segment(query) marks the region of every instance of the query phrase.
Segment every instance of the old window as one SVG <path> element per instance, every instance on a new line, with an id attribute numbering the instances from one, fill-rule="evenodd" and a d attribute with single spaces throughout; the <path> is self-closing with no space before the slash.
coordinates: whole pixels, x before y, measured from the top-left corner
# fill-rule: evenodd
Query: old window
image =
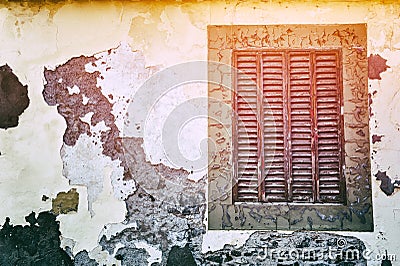
<path id="1" fill-rule="evenodd" d="M 253 229 L 296 230 L 301 229 L 316 230 L 373 231 L 373 223 L 370 162 L 367 49 L 366 24 L 345 24 L 340 25 L 212 25 L 208 27 L 208 54 L 209 66 L 208 109 L 209 119 L 208 134 L 210 139 L 208 153 L 209 158 L 208 177 L 208 229 Z"/>
<path id="2" fill-rule="evenodd" d="M 277 50 L 259 49 L 257 50 L 234 50 L 233 55 L 233 64 L 237 70 L 234 81 L 235 93 L 235 112 L 236 116 L 234 146 L 234 165 L 236 182 L 233 192 L 234 201 L 293 202 L 319 202 L 344 203 L 345 184 L 342 170 L 343 154 L 341 105 L 341 49 L 318 50 L 314 49 L 285 49 Z"/>

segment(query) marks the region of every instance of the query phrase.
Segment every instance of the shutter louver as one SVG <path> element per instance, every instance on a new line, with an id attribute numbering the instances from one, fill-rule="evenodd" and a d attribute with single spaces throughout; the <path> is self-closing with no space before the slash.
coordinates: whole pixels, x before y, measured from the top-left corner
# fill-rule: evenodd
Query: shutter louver
<path id="1" fill-rule="evenodd" d="M 283 53 L 268 53 L 262 55 L 263 111 L 264 120 L 263 124 L 265 175 L 264 181 L 265 193 L 265 199 L 270 202 L 277 201 L 287 201 L 287 184 L 285 174 L 286 170 L 285 166 L 284 115 L 284 72 L 285 63 Z"/>
<path id="2" fill-rule="evenodd" d="M 341 164 L 342 166 L 341 147 L 341 110 L 340 85 L 338 64 L 339 56 L 337 52 L 317 52 L 315 61 L 316 93 L 316 103 L 317 115 L 316 122 L 318 134 L 317 155 L 317 163 L 319 179 L 319 193 L 320 201 L 325 202 L 339 202 L 343 200 L 342 173 Z"/>
<path id="3" fill-rule="evenodd" d="M 256 54 L 239 53 L 237 56 L 236 92 L 237 132 L 237 199 L 240 201 L 258 201 L 258 137 L 257 132 L 258 128 L 257 123 L 257 88 L 256 84 L 257 78 Z"/>
<path id="4" fill-rule="evenodd" d="M 290 144 L 289 149 L 291 158 L 289 175 L 291 176 L 291 201 L 308 202 L 313 201 L 313 195 L 314 185 L 313 180 L 312 135 L 312 129 L 311 104 L 312 102 L 311 87 L 312 82 L 311 77 L 311 57 L 309 52 L 298 52 L 294 53 L 289 53 L 289 86 L 288 91 L 289 101 L 288 109 L 289 116 L 288 129 L 290 133 Z"/>

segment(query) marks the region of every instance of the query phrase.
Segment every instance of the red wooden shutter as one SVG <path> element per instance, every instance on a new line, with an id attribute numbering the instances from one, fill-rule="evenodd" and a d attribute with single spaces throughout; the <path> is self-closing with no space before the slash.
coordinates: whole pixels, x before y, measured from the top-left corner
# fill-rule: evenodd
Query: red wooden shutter
<path id="1" fill-rule="evenodd" d="M 265 189 L 265 201 L 287 201 L 287 182 L 286 175 L 288 162 L 286 156 L 285 125 L 284 121 L 285 111 L 285 99 L 284 95 L 285 79 L 285 57 L 283 52 L 265 52 L 262 57 L 262 75 L 263 101 L 262 105 L 263 113 L 264 157 L 265 167 L 264 185 Z"/>
<path id="2" fill-rule="evenodd" d="M 240 51 L 233 54 L 235 63 L 238 70 L 235 77 L 236 88 L 235 101 L 236 118 L 234 142 L 235 152 L 234 166 L 237 183 L 234 189 L 234 201 L 257 201 L 320 202 L 343 203 L 345 198 L 345 187 L 342 167 L 343 163 L 342 136 L 340 50 L 319 51 L 311 50 L 285 50 L 281 51 L 261 50 L 259 51 Z"/>
<path id="3" fill-rule="evenodd" d="M 313 147 L 312 138 L 313 134 L 312 125 L 312 80 L 311 55 L 309 51 L 297 52 L 290 52 L 288 55 L 289 59 L 288 64 L 289 71 L 288 72 L 289 79 L 288 94 L 288 132 L 287 136 L 289 140 L 288 156 L 290 160 L 289 172 L 287 174 L 291 189 L 289 197 L 289 201 L 304 202 L 312 202 L 313 200 L 315 177 L 313 170 Z"/>
<path id="4" fill-rule="evenodd" d="M 236 84 L 236 104 L 235 108 L 236 112 L 236 143 L 234 143 L 236 147 L 236 161 L 235 165 L 236 169 L 236 185 L 234 193 L 237 201 L 259 201 L 258 188 L 259 181 L 258 174 L 258 148 L 259 144 L 258 140 L 257 103 L 257 62 L 255 53 L 247 53 L 243 52 L 235 54 L 237 71 L 235 80 Z"/>
<path id="5" fill-rule="evenodd" d="M 318 184 L 319 200 L 323 202 L 344 202 L 344 179 L 342 171 L 343 157 L 342 151 L 341 100 L 340 59 L 340 55 L 338 51 L 317 51 L 315 57 L 316 103 L 316 114 L 317 142 L 317 155 L 316 162 L 318 177 Z"/>

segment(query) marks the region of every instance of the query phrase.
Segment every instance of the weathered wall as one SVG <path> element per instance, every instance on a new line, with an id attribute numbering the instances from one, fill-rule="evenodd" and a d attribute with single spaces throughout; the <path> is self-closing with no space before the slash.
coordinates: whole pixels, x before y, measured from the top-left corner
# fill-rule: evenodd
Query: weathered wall
<path id="1" fill-rule="evenodd" d="M 395 255 L 400 249 L 399 232 L 400 210 L 397 206 L 399 195 L 396 189 L 399 170 L 400 98 L 399 70 L 400 64 L 400 4 L 363 1 L 323 2 L 278 1 L 190 2 L 157 2 L 17 3 L 3 3 L 0 8 L 0 66 L 4 66 L 0 81 L 0 122 L 6 125 L 0 127 L 0 220 L 5 221 L 9 216 L 11 225 L 24 224 L 28 227 L 11 227 L 5 223 L 0 234 L 0 242 L 11 247 L 21 239 L 7 239 L 11 231 L 25 239 L 27 234 L 33 246 L 39 238 L 47 239 L 60 261 L 80 265 L 144 265 L 156 263 L 175 265 L 179 257 L 187 266 L 195 261 L 199 264 L 254 262 L 257 248 L 266 246 L 279 247 L 287 241 L 302 242 L 295 247 L 313 247 L 320 243 L 337 246 L 340 235 L 359 250 L 372 250 L 368 265 L 380 265 L 381 260 L 375 258 L 386 250 Z M 316 234 L 282 234 L 260 233 L 250 236 L 252 232 L 208 231 L 206 206 L 207 140 L 207 69 L 199 63 L 193 69 L 189 62 L 207 59 L 207 25 L 330 24 L 352 24 L 367 23 L 369 67 L 371 169 L 373 198 L 374 232 L 368 233 L 343 232 L 338 235 Z M 22 244 L 23 261 L 50 262 L 52 258 L 43 258 L 41 251 Z M 18 254 L 6 257 L 15 264 Z M 43 228 L 52 233 L 45 237 L 41 233 Z M 52 209 L 59 224 L 53 223 Z M 6 75 L 12 84 L 4 84 Z M 45 244 L 42 250 L 51 250 Z M 40 216 L 29 215 L 33 211 Z M 357 262 L 365 265 L 365 259 Z M 25 87 L 29 92 L 26 100 Z"/>

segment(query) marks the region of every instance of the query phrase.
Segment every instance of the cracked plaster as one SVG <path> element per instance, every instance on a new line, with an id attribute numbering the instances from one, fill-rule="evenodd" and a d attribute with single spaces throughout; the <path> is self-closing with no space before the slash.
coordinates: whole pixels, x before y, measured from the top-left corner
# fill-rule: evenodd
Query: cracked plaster
<path id="1" fill-rule="evenodd" d="M 394 30 L 398 24 L 398 4 L 369 3 L 361 1 L 357 3 L 334 2 L 328 3 L 297 3 L 289 2 L 260 4 L 256 2 L 232 4 L 203 2 L 199 3 L 155 3 L 150 7 L 143 3 L 71 3 L 58 5 L 48 4 L 41 8 L 13 6 L 10 10 L 4 8 L 0 10 L 0 19 L 3 30 L 0 39 L 1 54 L 0 63 L 10 65 L 23 84 L 29 84 L 29 96 L 32 103 L 19 127 L 0 133 L 0 161 L 3 171 L 0 175 L 2 182 L 2 202 L 1 217 L 9 216 L 16 223 L 24 223 L 23 217 L 33 210 L 50 209 L 51 201 L 40 201 L 43 194 L 54 198 L 59 191 L 68 191 L 71 187 L 62 176 L 63 163 L 59 153 L 66 122 L 54 110 L 43 102 L 41 91 L 43 84 L 43 66 L 54 68 L 75 56 L 96 54 L 118 46 L 122 39 L 128 41 L 133 49 L 142 51 L 146 66 L 166 66 L 191 59 L 206 59 L 206 24 L 258 24 L 262 21 L 269 24 L 286 24 L 289 17 L 291 23 L 368 23 L 368 53 L 378 54 L 387 59 L 391 70 L 383 74 L 380 81 L 369 81 L 370 92 L 377 90 L 372 106 L 374 117 L 371 121 L 371 134 L 384 134 L 382 141 L 376 149 L 371 171 L 388 170 L 388 176 L 395 176 L 399 171 L 398 164 L 399 144 L 395 140 L 399 131 L 398 114 L 398 55 L 400 35 Z M 84 187 L 77 186 L 80 197 L 79 210 L 76 215 L 59 215 L 61 233 L 75 241 L 74 253 L 85 249 L 90 251 L 89 256 L 105 263 L 118 263 L 98 247 L 97 237 L 105 224 L 123 222 L 126 209 L 115 196 L 110 180 L 112 168 L 104 174 L 103 189 L 92 207 L 96 215 L 92 217 L 88 213 L 87 193 Z M 387 236 L 386 240 L 376 237 L 377 233 L 351 234 L 360 237 L 376 254 L 388 248 L 392 251 L 400 250 L 392 211 L 398 196 L 387 197 L 379 189 L 377 183 L 373 183 L 376 231 L 383 231 Z M 192 42 L 182 34 L 173 34 L 182 22 L 178 18 L 187 20 L 185 31 L 197 32 Z M 174 48 L 181 39 L 186 40 L 186 55 Z M 210 241 L 210 249 L 218 249 L 222 244 L 217 241 Z M 244 233 L 233 237 L 243 242 L 249 235 Z M 210 239 L 218 239 L 219 232 L 208 232 Z M 299 12 L 310 14 L 309 16 L 298 16 Z M 112 214 L 104 212 L 99 210 L 112 210 Z M 34 128 L 28 121 L 35 121 Z M 221 241 L 235 241 L 230 238 Z"/>

